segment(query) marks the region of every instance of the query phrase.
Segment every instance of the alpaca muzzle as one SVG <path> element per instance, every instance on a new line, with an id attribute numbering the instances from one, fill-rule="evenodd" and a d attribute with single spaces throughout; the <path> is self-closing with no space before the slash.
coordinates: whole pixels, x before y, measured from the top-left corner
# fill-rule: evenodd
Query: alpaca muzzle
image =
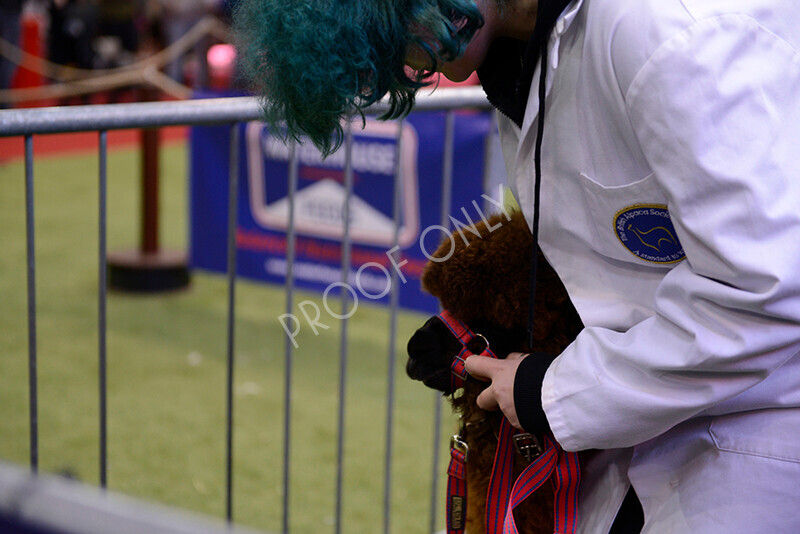
<path id="1" fill-rule="evenodd" d="M 524 328 L 508 329 L 489 323 L 480 323 L 473 328 L 457 319 L 446 309 L 439 314 L 431 317 L 413 335 L 407 345 L 409 359 L 406 366 L 406 372 L 410 378 L 421 381 L 428 387 L 450 394 L 462 387 L 468 376 L 462 362 L 471 355 L 480 355 L 504 359 L 510 352 L 522 350 L 525 334 Z"/>
<path id="2" fill-rule="evenodd" d="M 454 390 L 450 376 L 450 368 L 452 359 L 461 349 L 461 345 L 451 334 L 449 330 L 438 316 L 433 316 L 413 334 L 407 345 L 407 350 L 409 357 L 406 366 L 407 375 L 411 378 L 422 382 L 427 386 L 447 394 L 451 394 Z"/>

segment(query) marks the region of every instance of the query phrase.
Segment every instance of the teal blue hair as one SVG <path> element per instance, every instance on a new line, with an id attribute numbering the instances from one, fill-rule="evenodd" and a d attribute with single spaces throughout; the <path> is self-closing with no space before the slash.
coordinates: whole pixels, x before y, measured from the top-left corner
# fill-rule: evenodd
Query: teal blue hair
<path id="1" fill-rule="evenodd" d="M 286 129 L 284 136 L 295 139 L 305 135 L 326 155 L 337 149 L 344 139 L 341 118 L 363 113 L 365 108 L 388 95 L 389 109 L 380 119 L 400 118 L 411 110 L 417 89 L 429 84 L 436 65 L 459 57 L 483 20 L 473 0 L 239 0 L 234 11 L 234 30 L 238 45 L 240 66 L 249 85 L 261 96 L 265 119 L 274 126 Z M 405 66 L 406 53 L 412 47 L 422 50 L 430 60 L 430 65 L 420 71 L 408 72 Z"/>

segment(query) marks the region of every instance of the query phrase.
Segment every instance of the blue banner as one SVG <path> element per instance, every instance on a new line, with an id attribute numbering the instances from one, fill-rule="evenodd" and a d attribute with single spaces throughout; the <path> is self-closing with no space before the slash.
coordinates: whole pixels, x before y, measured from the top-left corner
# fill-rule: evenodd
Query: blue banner
<path id="1" fill-rule="evenodd" d="M 309 143 L 298 145 L 298 185 L 294 199 L 295 259 L 292 272 L 296 286 L 328 293 L 334 286 L 341 290 L 342 243 L 347 215 L 352 250 L 347 288 L 356 298 L 388 303 L 390 278 L 394 272 L 400 285 L 399 302 L 402 307 L 432 313 L 439 311 L 436 299 L 420 291 L 420 276 L 425 263 L 446 236 L 441 214 L 445 113 L 419 111 L 401 122 L 382 122 L 368 117 L 362 131 L 358 122 L 354 123 L 352 152 L 353 186 L 349 197 L 345 182 L 345 149 L 325 158 Z M 290 211 L 288 196 L 290 149 L 272 134 L 263 122 L 251 122 L 239 126 L 238 201 L 236 238 L 237 250 L 237 274 L 255 280 L 283 284 L 286 276 L 287 229 Z M 230 127 L 194 127 L 191 132 L 190 178 L 191 182 L 190 231 L 191 267 L 223 272 L 227 269 L 227 222 Z M 502 200 L 496 192 L 486 192 L 487 146 L 492 123 L 490 113 L 456 113 L 450 227 L 475 223 L 497 210 Z M 400 169 L 398 228 L 394 222 L 394 175 Z M 399 138 L 401 159 L 397 162 Z"/>

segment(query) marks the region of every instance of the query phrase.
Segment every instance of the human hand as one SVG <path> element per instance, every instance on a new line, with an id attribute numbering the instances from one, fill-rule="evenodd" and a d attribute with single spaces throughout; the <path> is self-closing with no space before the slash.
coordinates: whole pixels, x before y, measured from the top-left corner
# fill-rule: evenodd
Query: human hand
<path id="1" fill-rule="evenodd" d="M 499 360 L 478 356 L 468 357 L 465 362 L 467 371 L 476 378 L 492 382 L 479 396 L 476 401 L 479 408 L 486 410 L 501 410 L 511 425 L 519 429 L 536 434 L 550 430 L 541 402 L 541 394 L 542 382 L 547 369 L 556 356 L 544 353 L 523 354 L 518 352 L 509 354 L 505 360 Z"/>
<path id="2" fill-rule="evenodd" d="M 476 401 L 479 408 L 489 411 L 500 409 L 508 420 L 510 424 L 516 428 L 521 429 L 515 406 L 514 393 L 514 384 L 518 367 L 527 354 L 515 352 L 510 354 L 504 359 L 496 359 L 483 356 L 471 356 L 465 360 L 466 368 L 470 375 L 478 379 L 491 382 L 489 386 L 478 396 Z"/>

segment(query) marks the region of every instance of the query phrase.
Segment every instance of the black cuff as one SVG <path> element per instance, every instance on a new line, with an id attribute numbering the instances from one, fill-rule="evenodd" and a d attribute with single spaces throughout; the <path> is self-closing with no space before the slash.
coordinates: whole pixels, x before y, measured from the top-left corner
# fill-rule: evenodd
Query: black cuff
<path id="1" fill-rule="evenodd" d="M 533 353 L 522 360 L 516 373 L 514 385 L 514 400 L 517 417 L 523 429 L 529 433 L 536 434 L 549 431 L 549 425 L 542 407 L 541 395 L 543 379 L 548 368 L 556 356 L 543 353 Z"/>

